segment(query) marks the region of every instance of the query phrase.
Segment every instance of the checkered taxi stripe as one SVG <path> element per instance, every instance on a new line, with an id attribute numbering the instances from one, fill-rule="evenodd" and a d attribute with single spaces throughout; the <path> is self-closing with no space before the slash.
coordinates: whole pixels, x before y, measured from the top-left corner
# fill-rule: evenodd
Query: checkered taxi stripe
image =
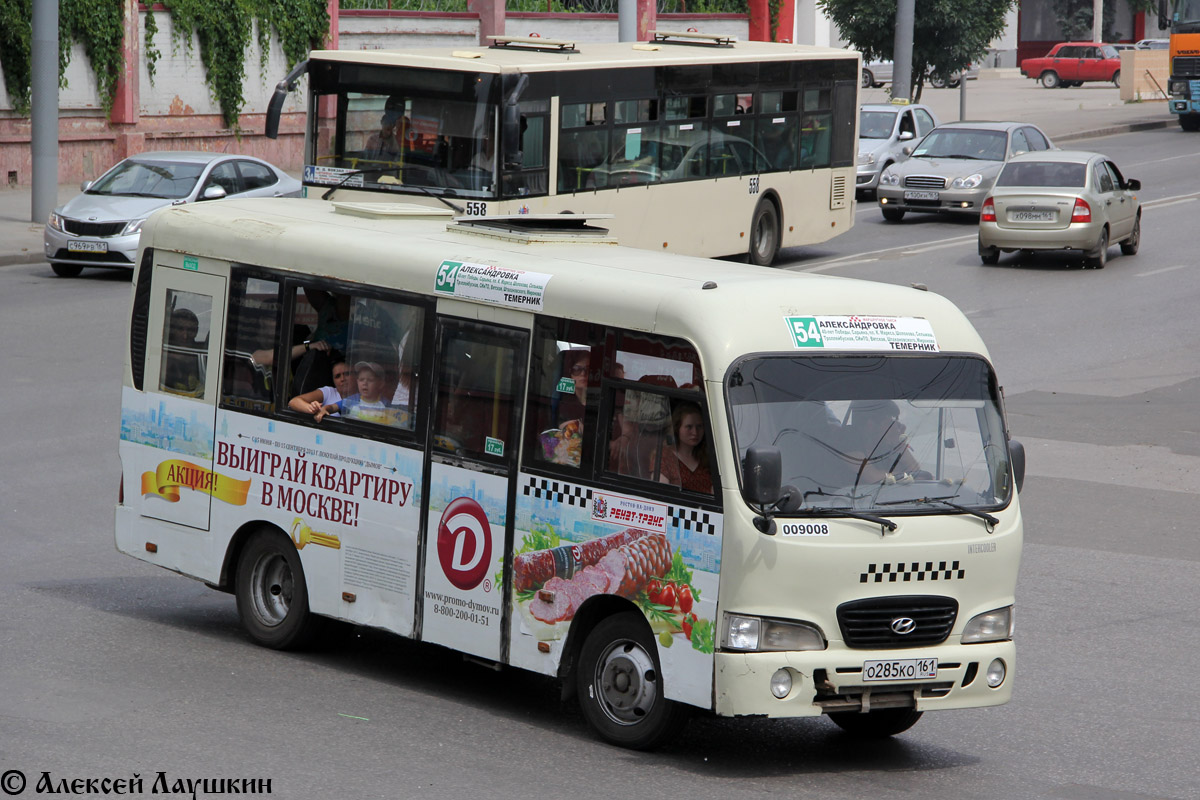
<path id="1" fill-rule="evenodd" d="M 696 532 L 714 536 L 716 531 L 709 513 L 689 508 L 683 508 L 668 506 L 668 515 L 675 526 L 683 530 Z"/>
<path id="2" fill-rule="evenodd" d="M 547 499 L 587 509 L 592 496 L 592 491 L 585 487 L 564 482 L 530 477 L 523 488 L 523 494 L 540 499 Z"/>
<path id="3" fill-rule="evenodd" d="M 960 568 L 960 561 L 948 562 L 944 561 L 938 562 L 921 562 L 869 564 L 868 571 L 860 574 L 860 583 L 904 582 L 947 581 L 956 579 L 961 580 L 965 577 L 965 569 Z"/>

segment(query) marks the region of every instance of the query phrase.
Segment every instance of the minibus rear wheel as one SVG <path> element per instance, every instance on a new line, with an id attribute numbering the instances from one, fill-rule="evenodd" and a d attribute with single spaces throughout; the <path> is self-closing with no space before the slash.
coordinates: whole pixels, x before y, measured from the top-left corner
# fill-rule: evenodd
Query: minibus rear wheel
<path id="1" fill-rule="evenodd" d="M 300 648 L 310 643 L 316 633 L 317 619 L 309 610 L 306 582 L 298 552 L 292 541 L 281 532 L 261 531 L 252 537 L 240 554 L 235 583 L 236 606 L 243 626 L 256 643 L 273 649 L 284 650 Z"/>
<path id="2" fill-rule="evenodd" d="M 780 222 L 778 209 L 772 201 L 764 198 L 758 204 L 753 214 L 750 235 L 750 244 L 748 255 L 750 263 L 762 266 L 770 266 L 774 261 L 780 248 Z"/>
<path id="3" fill-rule="evenodd" d="M 828 715 L 831 720 L 849 734 L 861 738 L 884 738 L 893 736 L 908 730 L 921 718 L 923 712 L 908 708 L 872 710 L 866 713 L 854 712 L 836 712 Z"/>
<path id="4" fill-rule="evenodd" d="M 595 626 L 584 641 L 576 671 L 577 695 L 584 718 L 602 738 L 615 745 L 640 750 L 654 749 L 675 734 L 685 721 L 685 711 L 678 703 L 668 700 L 664 694 L 661 668 L 653 636 L 643 616 L 633 612 L 623 612 L 605 618 Z"/>

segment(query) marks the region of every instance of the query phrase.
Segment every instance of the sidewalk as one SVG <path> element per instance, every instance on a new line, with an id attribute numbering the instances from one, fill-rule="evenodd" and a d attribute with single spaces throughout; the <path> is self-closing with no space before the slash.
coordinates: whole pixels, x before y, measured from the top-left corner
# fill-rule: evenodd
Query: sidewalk
<path id="1" fill-rule="evenodd" d="M 1027 121 L 1039 126 L 1060 147 L 1088 147 L 1079 140 L 1119 133 L 1172 126 L 1176 123 L 1165 102 L 1123 103 L 1119 97 L 1119 90 L 1109 83 L 1096 83 L 1068 89 L 1044 89 L 1038 83 L 1007 70 L 984 70 L 979 80 L 967 81 L 967 119 Z M 28 186 L 15 189 L 0 189 L 0 267 L 13 264 L 43 262 L 42 234 L 45 220 L 31 222 L 32 192 Z M 931 108 L 942 124 L 959 120 L 960 89 L 931 89 L 926 87 L 921 102 Z M 885 88 L 863 90 L 859 96 L 862 103 L 889 102 Z M 58 199 L 61 205 L 79 192 L 77 184 L 59 185 Z"/>

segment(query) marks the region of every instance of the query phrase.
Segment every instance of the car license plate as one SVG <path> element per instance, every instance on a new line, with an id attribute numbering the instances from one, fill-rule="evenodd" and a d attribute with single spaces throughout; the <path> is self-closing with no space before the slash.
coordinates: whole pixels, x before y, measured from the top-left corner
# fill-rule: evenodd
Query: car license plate
<path id="1" fill-rule="evenodd" d="M 1054 211 L 1014 211 L 1009 214 L 1010 220 L 1018 222 L 1028 222 L 1032 221 L 1045 222 L 1054 221 L 1056 215 Z"/>
<path id="2" fill-rule="evenodd" d="M 67 252 L 81 252 L 104 253 L 108 252 L 108 246 L 106 242 L 86 241 L 72 241 L 67 244 Z"/>
<path id="3" fill-rule="evenodd" d="M 940 194 L 935 191 L 904 191 L 904 200 L 913 200 L 936 201 L 940 200 Z"/>
<path id="4" fill-rule="evenodd" d="M 879 660 L 864 661 L 863 666 L 863 681 L 892 681 L 937 678 L 938 662 L 936 658 L 919 659 Z"/>

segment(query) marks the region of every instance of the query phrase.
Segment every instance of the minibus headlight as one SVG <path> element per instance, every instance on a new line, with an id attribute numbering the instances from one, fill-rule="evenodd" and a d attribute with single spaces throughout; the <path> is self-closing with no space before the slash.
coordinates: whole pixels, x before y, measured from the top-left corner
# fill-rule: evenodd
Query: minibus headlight
<path id="1" fill-rule="evenodd" d="M 816 627 L 807 624 L 741 615 L 727 614 L 726 619 L 725 639 L 723 645 L 726 649 L 745 651 L 790 651 L 823 650 L 827 647 L 824 637 Z"/>
<path id="2" fill-rule="evenodd" d="M 954 179 L 951 183 L 951 188 L 956 189 L 972 189 L 978 187 L 984 178 L 981 174 L 977 173 L 968 176 Z"/>
<path id="3" fill-rule="evenodd" d="M 961 643 L 977 643 L 1011 640 L 1013 633 L 1013 607 L 1009 606 L 1004 608 L 991 611 L 978 615 L 971 619 L 964 628 Z"/>

